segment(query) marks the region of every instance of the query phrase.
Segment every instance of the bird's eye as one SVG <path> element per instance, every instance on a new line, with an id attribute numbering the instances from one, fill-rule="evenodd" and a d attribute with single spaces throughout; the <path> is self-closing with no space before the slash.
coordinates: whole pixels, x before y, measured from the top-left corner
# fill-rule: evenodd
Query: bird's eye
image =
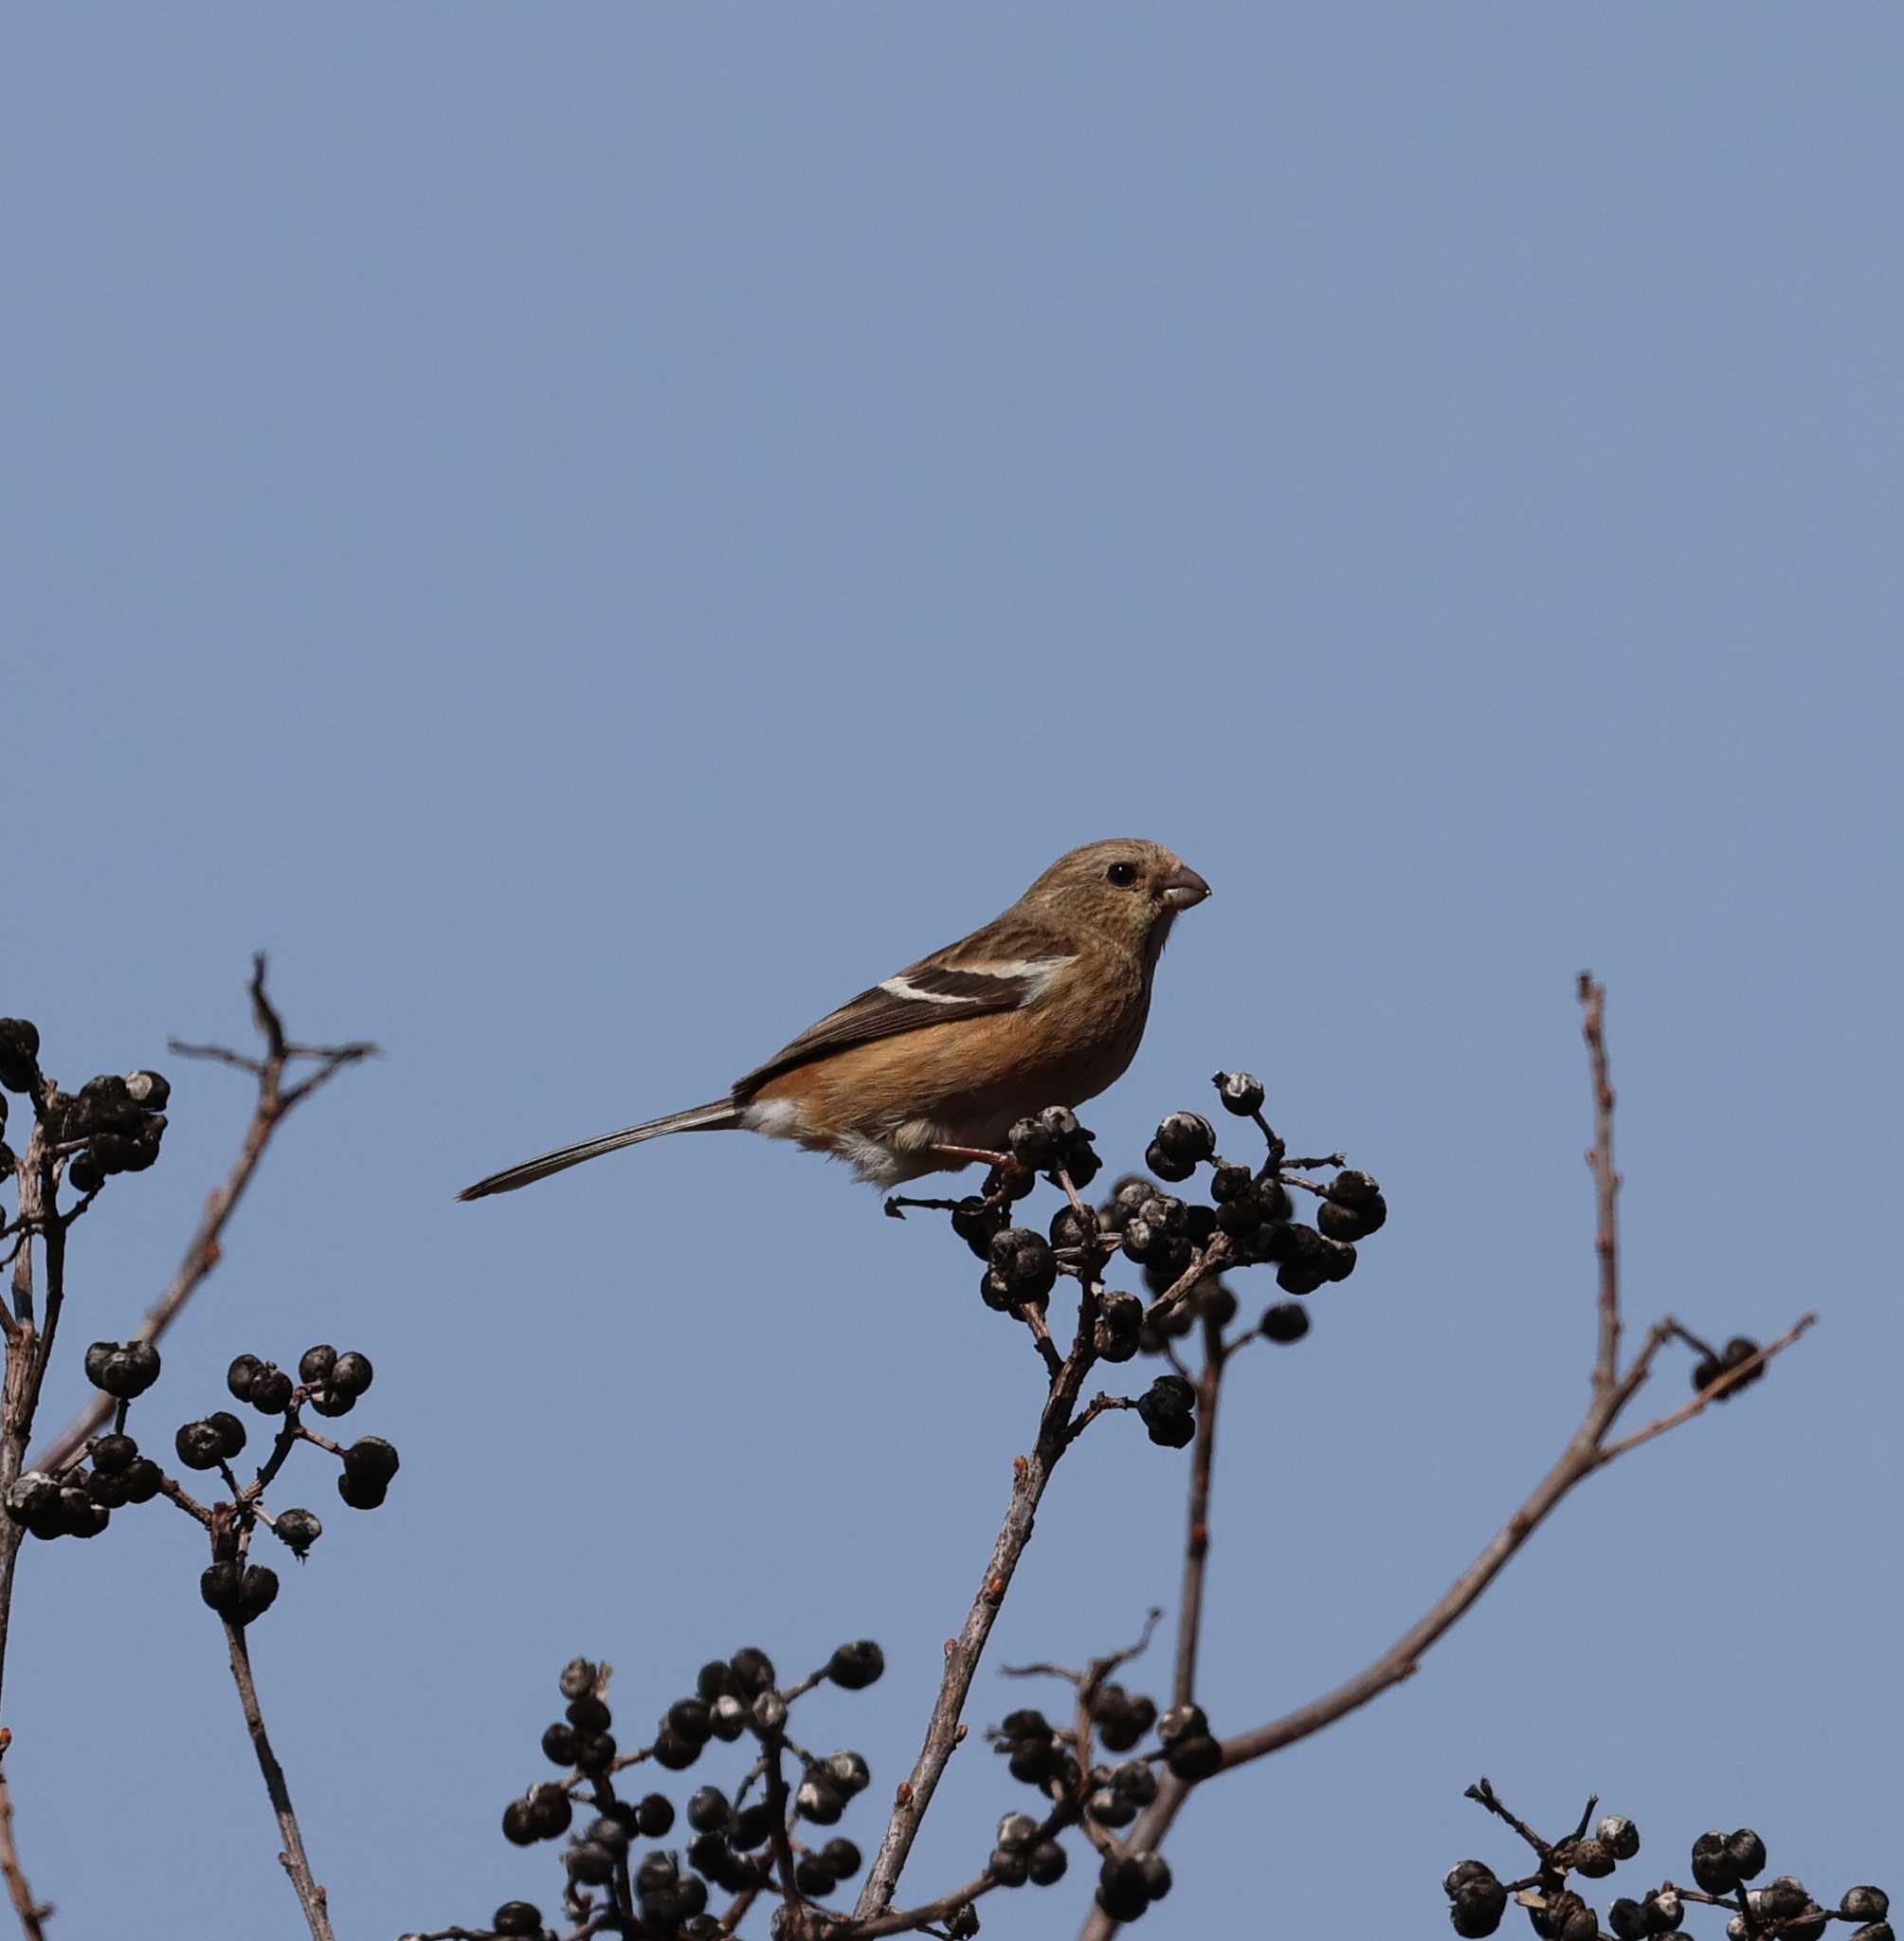
<path id="1" fill-rule="evenodd" d="M 1129 862 L 1116 862 L 1109 865 L 1106 872 L 1107 880 L 1117 887 L 1131 887 L 1136 882 L 1138 876 L 1137 865 Z"/>

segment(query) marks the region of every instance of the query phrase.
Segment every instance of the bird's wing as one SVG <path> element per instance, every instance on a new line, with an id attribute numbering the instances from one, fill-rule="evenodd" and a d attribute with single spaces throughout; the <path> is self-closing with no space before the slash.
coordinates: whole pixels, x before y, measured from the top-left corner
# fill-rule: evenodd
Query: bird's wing
<path id="1" fill-rule="evenodd" d="M 1072 961 L 1076 952 L 1050 933 L 1019 919 L 1002 919 L 872 987 L 815 1023 L 770 1060 L 735 1082 L 732 1097 L 742 1103 L 776 1076 L 849 1047 L 948 1021 L 1021 1008 L 1038 1000 L 1055 974 Z"/>

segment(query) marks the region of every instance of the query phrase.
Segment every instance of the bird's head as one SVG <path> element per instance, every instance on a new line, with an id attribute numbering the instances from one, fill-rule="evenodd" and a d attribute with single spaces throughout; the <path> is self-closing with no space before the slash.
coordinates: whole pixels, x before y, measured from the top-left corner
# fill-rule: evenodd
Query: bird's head
<path id="1" fill-rule="evenodd" d="M 1151 957 L 1160 950 L 1176 915 L 1209 896 L 1209 885 L 1168 848 L 1141 839 L 1115 839 L 1084 845 L 1060 858 L 1035 881 L 1025 898 L 1026 905 L 1043 908 L 1055 916 Z"/>

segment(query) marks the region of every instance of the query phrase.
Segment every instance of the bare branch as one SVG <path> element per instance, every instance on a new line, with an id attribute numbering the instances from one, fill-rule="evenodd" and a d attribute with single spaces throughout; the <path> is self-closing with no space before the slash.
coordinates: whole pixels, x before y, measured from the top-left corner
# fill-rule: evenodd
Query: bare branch
<path id="1" fill-rule="evenodd" d="M 284 1843 L 280 1859 L 298 1896 L 314 1941 L 335 1941 L 329 1918 L 326 1893 L 312 1872 L 283 1772 L 270 1744 L 261 1710 L 243 1626 L 227 1622 L 225 1625 L 232 1672 L 259 1765 Z"/>
<path id="2" fill-rule="evenodd" d="M 25 1876 L 15 1843 L 10 1791 L 3 1757 L 11 1733 L 0 1728 L 0 1875 L 4 1875 L 10 1899 L 27 1941 L 45 1941 L 45 1922 L 54 1911 L 51 1905 L 37 1901 Z"/>

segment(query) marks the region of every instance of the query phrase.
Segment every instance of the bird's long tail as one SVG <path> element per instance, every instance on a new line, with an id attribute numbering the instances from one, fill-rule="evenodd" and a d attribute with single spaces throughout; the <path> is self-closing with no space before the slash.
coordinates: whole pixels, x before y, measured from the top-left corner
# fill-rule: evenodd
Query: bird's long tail
<path id="1" fill-rule="evenodd" d="M 662 1135 L 690 1131 L 731 1129 L 740 1124 L 741 1109 L 732 1098 L 724 1098 L 549 1152 L 486 1177 L 459 1193 L 459 1200 L 471 1201 L 494 1194 L 514 1190 L 592 1158 Z"/>

